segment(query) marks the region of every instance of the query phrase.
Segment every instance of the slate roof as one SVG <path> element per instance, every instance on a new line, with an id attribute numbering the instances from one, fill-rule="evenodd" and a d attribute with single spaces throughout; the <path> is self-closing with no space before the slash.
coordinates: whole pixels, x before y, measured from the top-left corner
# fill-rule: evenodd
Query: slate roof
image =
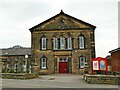
<path id="1" fill-rule="evenodd" d="M 111 53 L 115 52 L 120 51 L 120 46 L 119 48 L 109 51 L 109 53 Z"/>
<path id="2" fill-rule="evenodd" d="M 18 45 L 15 46 L 10 48 L 0 49 L 0 53 L 1 51 L 0 55 L 4 56 L 15 55 L 31 55 L 31 48 L 22 47 Z"/>
<path id="3" fill-rule="evenodd" d="M 91 29 L 95 29 L 97 27 L 95 26 L 90 24 L 78 19 L 67 14 L 66 14 L 61 10 L 62 11 L 58 14 L 43 22 L 29 29 L 31 31 L 31 33 L 34 29 L 39 28 L 39 30 L 62 30 L 66 29 L 64 30 L 73 29 L 82 29 L 78 24 L 73 21 L 79 21 L 77 22 L 83 23 L 83 24 L 91 27 Z M 46 27 L 42 27 L 42 25 L 46 24 L 44 23 L 49 23 L 48 22 L 50 23 L 44 26 Z M 50 22 L 50 20 L 54 20 L 54 22 Z M 65 16 L 69 18 L 65 18 L 62 16 Z M 56 17 L 60 17 L 57 19 L 56 21 Z"/>

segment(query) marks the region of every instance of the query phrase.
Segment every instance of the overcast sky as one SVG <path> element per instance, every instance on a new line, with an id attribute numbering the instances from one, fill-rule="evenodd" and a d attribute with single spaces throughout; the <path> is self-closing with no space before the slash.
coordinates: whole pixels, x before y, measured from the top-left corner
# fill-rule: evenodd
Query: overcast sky
<path id="1" fill-rule="evenodd" d="M 31 34 L 29 30 L 32 27 L 42 22 L 59 13 L 61 9 L 66 13 L 72 16 L 89 23 L 96 26 L 97 27 L 95 31 L 95 41 L 96 51 L 96 55 L 101 57 L 105 57 L 110 54 L 108 53 L 109 51 L 118 47 L 118 0 L 1 0 L 0 3 L 0 48 L 7 48 L 11 47 L 15 45 L 20 45 L 24 47 L 31 47 Z"/>

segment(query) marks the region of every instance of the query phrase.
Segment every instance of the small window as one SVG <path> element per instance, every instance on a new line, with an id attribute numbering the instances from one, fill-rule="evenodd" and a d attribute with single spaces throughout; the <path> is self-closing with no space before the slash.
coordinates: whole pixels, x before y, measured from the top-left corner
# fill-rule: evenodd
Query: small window
<path id="1" fill-rule="evenodd" d="M 84 68 L 86 62 L 86 58 L 83 56 L 81 56 L 80 59 L 79 63 L 81 64 L 79 64 L 80 66 L 78 67 L 83 68 Z"/>
<path id="2" fill-rule="evenodd" d="M 80 35 L 79 38 L 79 47 L 80 49 L 84 49 L 85 47 L 85 40 L 83 35 Z"/>
<path id="3" fill-rule="evenodd" d="M 73 38 L 69 37 L 67 39 L 67 47 L 68 49 L 72 49 L 72 39 Z"/>
<path id="4" fill-rule="evenodd" d="M 41 41 L 42 39 L 42 41 L 41 45 L 42 43 L 41 47 L 42 45 L 42 50 L 46 50 L 46 37 L 42 37 Z"/>
<path id="5" fill-rule="evenodd" d="M 46 69 L 47 67 L 47 59 L 44 57 L 42 57 L 41 60 L 41 69 Z"/>

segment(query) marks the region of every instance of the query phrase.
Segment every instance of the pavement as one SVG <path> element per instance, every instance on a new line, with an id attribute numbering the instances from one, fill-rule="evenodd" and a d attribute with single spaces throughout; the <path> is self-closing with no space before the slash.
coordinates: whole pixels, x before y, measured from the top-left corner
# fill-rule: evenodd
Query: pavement
<path id="1" fill-rule="evenodd" d="M 89 84 L 84 81 L 82 75 L 66 74 L 56 74 L 52 75 L 40 75 L 39 78 L 33 79 L 24 80 L 14 79 L 2 79 L 2 88 L 118 88 L 118 85 L 114 85 L 100 84 Z"/>

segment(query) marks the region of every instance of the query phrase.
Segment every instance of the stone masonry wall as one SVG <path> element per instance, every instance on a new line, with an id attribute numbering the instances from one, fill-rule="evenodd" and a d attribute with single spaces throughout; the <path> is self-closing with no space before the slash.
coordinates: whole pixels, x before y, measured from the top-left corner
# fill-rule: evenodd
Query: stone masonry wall
<path id="1" fill-rule="evenodd" d="M 60 37 L 61 35 L 61 34 L 66 38 L 68 37 L 68 33 L 70 33 L 72 38 L 73 38 L 73 50 L 69 52 L 71 52 L 72 60 L 72 73 L 76 73 L 77 75 L 77 73 L 82 74 L 83 70 L 82 72 L 82 69 L 79 69 L 79 57 L 82 55 L 86 57 L 87 57 L 88 62 L 92 61 L 91 60 L 92 54 L 92 52 L 94 53 L 91 48 L 91 41 L 93 42 L 93 40 L 91 40 L 93 37 L 91 39 L 91 32 L 94 32 L 91 30 L 92 31 L 88 30 L 61 30 L 59 31 L 56 30 L 52 31 L 43 31 L 37 32 L 39 31 L 33 32 L 32 33 L 32 53 L 34 53 L 34 58 L 33 58 L 35 61 L 35 65 L 38 66 L 36 70 L 37 70 L 37 72 L 41 73 L 45 74 L 43 73 L 50 74 L 55 73 L 54 66 L 55 68 L 54 62 L 55 58 L 55 54 L 53 53 L 57 52 L 52 49 L 52 36 L 53 38 L 54 34 L 57 34 L 57 37 Z M 40 59 L 43 55 L 47 57 L 48 59 L 47 66 L 48 64 L 48 69 L 46 70 L 40 70 Z M 81 50 L 79 48 L 79 44 L 78 46 L 79 40 L 78 42 L 79 35 L 82 33 L 85 37 L 85 49 Z M 43 34 L 46 36 L 47 40 L 47 50 L 41 50 L 41 45 L 40 47 L 41 43 L 40 40 Z M 69 54 L 67 54 L 68 56 L 71 54 L 67 52 L 69 51 L 63 51 Z M 56 51 L 58 52 L 60 51 Z M 57 71 L 58 73 L 58 70 Z"/>

